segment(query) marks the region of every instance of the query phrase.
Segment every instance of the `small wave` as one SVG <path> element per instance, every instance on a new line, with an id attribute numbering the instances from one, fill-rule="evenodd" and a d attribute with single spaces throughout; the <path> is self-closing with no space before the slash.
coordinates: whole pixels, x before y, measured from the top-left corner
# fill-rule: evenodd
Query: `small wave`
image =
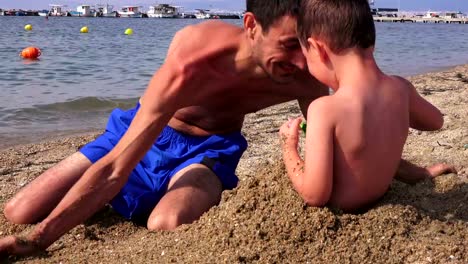
<path id="1" fill-rule="evenodd" d="M 39 110 L 50 111 L 54 111 L 79 112 L 89 112 L 110 110 L 114 108 L 118 108 L 127 109 L 132 107 L 137 103 L 138 98 L 125 99 L 110 99 L 95 97 L 85 97 L 65 102 L 60 102 L 51 104 L 41 105 L 35 105 L 34 108 Z"/>
<path id="2" fill-rule="evenodd" d="M 42 126 L 60 123 L 64 122 L 64 120 L 80 120 L 86 123 L 98 117 L 106 116 L 110 111 L 116 108 L 127 109 L 133 108 L 138 100 L 137 98 L 127 99 L 112 99 L 93 97 L 84 97 L 68 101 L 49 104 L 35 105 L 31 108 L 9 109 L 0 109 L 0 133 L 2 128 L 28 125 L 41 127 Z"/>

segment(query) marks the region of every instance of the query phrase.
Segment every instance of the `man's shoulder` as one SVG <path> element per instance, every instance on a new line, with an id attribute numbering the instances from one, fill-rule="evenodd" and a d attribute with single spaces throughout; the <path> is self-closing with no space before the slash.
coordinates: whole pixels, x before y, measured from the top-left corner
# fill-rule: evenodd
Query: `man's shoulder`
<path id="1" fill-rule="evenodd" d="M 199 36 L 203 36 L 203 38 L 210 38 L 218 36 L 220 34 L 225 35 L 229 34 L 233 34 L 242 32 L 242 28 L 225 22 L 219 21 L 207 21 L 201 23 L 187 26 L 181 29 L 177 34 L 182 35 L 190 36 L 192 38 Z"/>

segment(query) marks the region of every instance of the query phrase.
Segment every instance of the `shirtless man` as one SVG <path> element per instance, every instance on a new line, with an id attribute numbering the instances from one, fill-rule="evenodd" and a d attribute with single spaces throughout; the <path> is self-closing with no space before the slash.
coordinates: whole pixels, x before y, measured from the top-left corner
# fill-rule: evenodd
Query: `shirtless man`
<path id="1" fill-rule="evenodd" d="M 27 255 L 46 248 L 68 231 L 85 220 L 109 202 L 117 212 L 130 219 L 145 220 L 149 230 L 171 230 L 184 223 L 191 223 L 220 201 L 222 189 L 234 188 L 238 182 L 234 172 L 240 157 L 247 146 L 246 142 L 240 133 L 245 115 L 275 104 L 297 99 L 303 111 L 316 98 L 328 94 L 328 90 L 309 75 L 306 69 L 306 62 L 297 39 L 295 15 L 297 0 L 272 1 L 268 0 L 247 0 L 247 12 L 244 18 L 244 28 L 218 22 L 208 22 L 184 28 L 176 34 L 170 46 L 165 62 L 153 77 L 135 109 L 124 112 L 118 109 L 112 113 L 105 134 L 76 153 L 45 172 L 18 193 L 5 207 L 4 212 L 9 221 L 20 224 L 33 223 L 40 221 L 27 237 L 10 236 L 0 240 L 0 255 Z M 429 175 L 430 171 L 420 168 L 409 167 Z"/>

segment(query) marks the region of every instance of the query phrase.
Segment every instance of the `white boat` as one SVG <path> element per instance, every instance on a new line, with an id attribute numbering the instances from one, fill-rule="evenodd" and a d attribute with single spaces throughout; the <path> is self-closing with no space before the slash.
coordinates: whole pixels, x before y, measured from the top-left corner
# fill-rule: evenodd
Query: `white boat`
<path id="1" fill-rule="evenodd" d="M 149 6 L 149 10 L 147 14 L 149 18 L 177 18 L 181 16 L 179 12 L 180 7 L 167 4 L 158 4 L 160 5 Z"/>
<path id="2" fill-rule="evenodd" d="M 211 19 L 212 17 L 210 13 L 209 12 L 208 14 L 209 10 L 203 9 L 195 9 L 198 11 L 195 13 L 195 17 L 198 19 Z"/>
<path id="3" fill-rule="evenodd" d="M 441 15 L 440 14 L 439 12 L 431 11 L 427 11 L 425 15 L 421 18 L 437 18 Z"/>
<path id="4" fill-rule="evenodd" d="M 67 11 L 63 11 L 62 8 L 66 6 L 62 5 L 59 5 L 51 4 L 51 8 L 48 15 L 51 16 L 68 16 L 68 12 Z"/>
<path id="5" fill-rule="evenodd" d="M 113 11 L 113 6 L 111 5 L 105 4 L 107 5 L 100 6 L 102 5 L 98 5 L 97 8 L 95 15 L 97 17 L 117 17 L 118 15 L 117 11 Z"/>
<path id="6" fill-rule="evenodd" d="M 42 11 L 38 11 L 38 15 L 44 17 L 48 16 L 49 12 L 49 10 L 40 10 Z"/>
<path id="7" fill-rule="evenodd" d="M 93 17 L 95 13 L 95 12 L 91 7 L 90 5 L 79 5 L 76 11 L 71 11 L 69 12 L 71 16 L 86 17 Z"/>
<path id="8" fill-rule="evenodd" d="M 141 18 L 143 15 L 141 11 L 139 11 L 140 6 L 123 6 L 119 12 L 118 10 L 118 13 L 120 17 L 137 18 Z"/>

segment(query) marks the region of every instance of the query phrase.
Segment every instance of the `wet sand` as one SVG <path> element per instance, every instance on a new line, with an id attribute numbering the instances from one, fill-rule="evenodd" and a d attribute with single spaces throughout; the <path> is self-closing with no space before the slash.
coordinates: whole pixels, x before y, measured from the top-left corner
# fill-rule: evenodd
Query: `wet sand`
<path id="1" fill-rule="evenodd" d="M 445 126 L 438 132 L 419 132 L 411 129 L 404 153 L 404 158 L 421 165 L 428 165 L 438 162 L 447 162 L 455 165 L 459 171 L 458 175 L 451 174 L 412 185 L 394 182 L 386 195 L 373 208 L 359 214 L 348 214 L 332 208 L 313 208 L 305 206 L 290 184 L 281 161 L 277 133 L 279 126 L 290 116 L 298 115 L 299 111 L 295 103 L 282 104 L 248 116 L 244 131 L 250 145 L 241 161 L 237 172 L 241 181 L 236 190 L 224 192 L 221 204 L 213 208 L 193 224 L 182 226 L 173 232 L 149 232 L 145 228 L 124 220 L 106 207 L 85 223 L 74 228 L 50 247 L 46 253 L 27 258 L 10 258 L 20 263 L 204 263 L 449 263 L 468 263 L 468 64 L 435 73 L 424 74 L 410 78 L 422 95 L 442 110 L 445 116 Z M 19 189 L 45 170 L 72 153 L 98 134 L 95 133 L 67 138 L 55 139 L 39 143 L 8 148 L 0 152 L 0 201 L 1 205 Z M 32 226 L 9 224 L 0 212 L 0 235 L 16 234 L 28 231 Z"/>

